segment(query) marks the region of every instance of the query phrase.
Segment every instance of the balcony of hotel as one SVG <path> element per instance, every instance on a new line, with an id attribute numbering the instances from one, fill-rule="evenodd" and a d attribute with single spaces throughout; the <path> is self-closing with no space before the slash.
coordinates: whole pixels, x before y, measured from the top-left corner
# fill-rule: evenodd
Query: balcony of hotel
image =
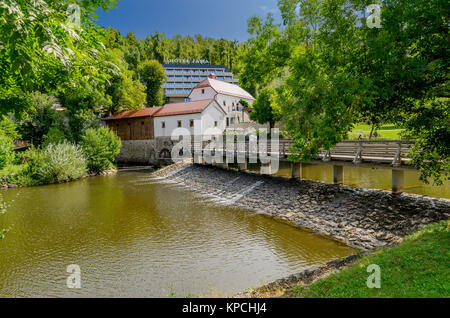
<path id="1" fill-rule="evenodd" d="M 175 75 L 205 75 L 207 76 L 213 73 L 217 75 L 229 76 L 233 76 L 231 72 L 226 72 L 225 70 L 211 69 L 198 70 L 186 69 L 166 69 L 166 73 L 168 76 Z"/>
<path id="2" fill-rule="evenodd" d="M 191 93 L 191 89 L 165 89 L 164 91 L 164 95 L 168 97 L 186 97 Z"/>
<path id="3" fill-rule="evenodd" d="M 162 85 L 163 88 L 187 88 L 191 89 L 195 87 L 198 84 L 196 83 L 192 83 L 174 82 L 176 83 L 170 82 L 168 82 Z"/>

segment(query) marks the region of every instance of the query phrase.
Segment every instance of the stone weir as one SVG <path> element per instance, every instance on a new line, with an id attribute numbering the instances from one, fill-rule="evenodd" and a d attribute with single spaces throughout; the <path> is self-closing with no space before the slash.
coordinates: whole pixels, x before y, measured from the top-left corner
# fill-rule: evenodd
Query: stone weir
<path id="1" fill-rule="evenodd" d="M 184 185 L 202 194 L 216 199 L 220 202 L 269 216 L 281 221 L 326 235 L 359 249 L 366 250 L 381 246 L 399 243 L 403 237 L 428 224 L 450 218 L 450 200 L 430 198 L 418 195 L 404 194 L 393 194 L 388 191 L 360 189 L 312 181 L 298 180 L 225 170 L 215 167 L 179 163 L 155 172 L 153 176 Z"/>

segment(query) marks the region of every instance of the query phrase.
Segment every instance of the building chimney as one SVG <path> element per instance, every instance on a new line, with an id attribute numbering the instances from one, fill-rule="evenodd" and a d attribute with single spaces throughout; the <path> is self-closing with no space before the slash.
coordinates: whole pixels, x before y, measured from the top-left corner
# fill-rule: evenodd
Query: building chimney
<path id="1" fill-rule="evenodd" d="M 209 76 L 209 78 L 214 79 L 216 79 L 216 75 L 213 73 L 212 72 Z"/>

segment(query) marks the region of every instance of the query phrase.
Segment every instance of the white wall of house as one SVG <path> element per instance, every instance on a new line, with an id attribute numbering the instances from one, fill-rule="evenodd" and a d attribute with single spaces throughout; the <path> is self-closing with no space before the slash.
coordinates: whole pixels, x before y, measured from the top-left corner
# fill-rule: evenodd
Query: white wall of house
<path id="1" fill-rule="evenodd" d="M 201 120 L 201 113 L 197 113 L 195 114 L 188 114 L 167 116 L 155 117 L 154 120 L 155 133 L 155 137 L 167 136 L 171 136 L 173 131 L 179 127 L 177 122 L 181 121 L 181 127 L 189 130 L 191 134 L 194 134 L 194 129 L 195 125 Z M 194 127 L 190 127 L 191 120 L 194 120 Z"/>
<path id="2" fill-rule="evenodd" d="M 213 102 L 203 111 L 202 116 L 202 134 L 204 134 L 207 129 L 210 128 L 217 128 L 221 130 L 222 131 L 224 131 L 226 127 L 226 113 L 225 115 L 219 105 L 215 102 Z"/>
<path id="3" fill-rule="evenodd" d="M 232 126 L 234 124 L 246 123 L 250 123 L 251 121 L 247 112 L 243 112 L 242 109 L 243 106 L 240 103 L 240 99 L 244 100 L 248 102 L 251 107 L 254 101 L 253 99 L 248 99 L 230 95 L 218 93 L 210 87 L 204 88 L 198 88 L 194 89 L 190 95 L 190 100 L 192 101 L 210 99 L 214 98 L 217 102 L 222 108 L 227 115 L 226 116 L 228 119 L 225 120 L 225 124 L 228 123 L 228 126 Z"/>
<path id="4" fill-rule="evenodd" d="M 248 113 L 242 111 L 243 106 L 239 103 L 241 99 L 247 101 L 251 107 L 252 103 L 253 105 L 253 100 L 222 94 L 217 94 L 215 98 L 217 101 L 223 108 L 226 113 L 230 123 L 237 121 L 241 123 L 246 123 L 251 122 L 249 118 Z"/>
<path id="5" fill-rule="evenodd" d="M 225 114 L 220 109 L 218 105 L 213 101 L 209 106 L 204 109 L 202 113 L 188 114 L 154 117 L 155 137 L 171 136 L 173 131 L 179 127 L 179 120 L 181 123 L 181 128 L 188 129 L 192 136 L 200 131 L 202 135 L 209 128 L 217 128 L 222 131 L 225 130 Z M 191 121 L 193 121 L 194 127 L 191 126 Z M 163 121 L 165 127 L 163 129 Z"/>
<path id="6" fill-rule="evenodd" d="M 193 101 L 210 99 L 214 99 L 214 98 L 216 94 L 215 90 L 210 87 L 207 87 L 203 88 L 199 88 L 193 89 L 190 95 L 190 100 Z"/>

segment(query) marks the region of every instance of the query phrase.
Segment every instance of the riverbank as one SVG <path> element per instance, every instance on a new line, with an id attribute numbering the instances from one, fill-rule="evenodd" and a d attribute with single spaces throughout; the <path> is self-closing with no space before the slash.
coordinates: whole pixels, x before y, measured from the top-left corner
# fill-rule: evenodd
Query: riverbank
<path id="1" fill-rule="evenodd" d="M 180 163 L 155 172 L 153 175 L 178 183 L 217 200 L 221 203 L 246 209 L 298 227 L 314 231 L 342 242 L 349 246 L 363 250 L 370 250 L 374 248 L 401 243 L 403 237 L 413 233 L 426 225 L 448 219 L 450 215 L 450 199 L 437 199 L 411 194 L 393 194 L 387 191 L 358 189 L 319 182 L 303 180 L 302 181 L 220 169 L 216 167 Z"/>
<path id="2" fill-rule="evenodd" d="M 372 252 L 367 252 L 328 262 L 326 265 L 310 268 L 298 274 L 287 277 L 254 289 L 236 294 L 236 298 L 294 297 L 321 298 L 360 298 L 381 297 L 385 298 L 400 297 L 448 297 L 450 293 L 450 282 L 448 278 L 448 256 L 450 252 L 450 223 L 449 220 L 430 225 L 411 235 L 405 237 L 402 243 L 393 247 L 385 247 Z M 380 288 L 367 288 L 367 279 L 372 272 L 368 273 L 367 269 L 370 264 L 378 265 L 380 269 Z"/>
<path id="3" fill-rule="evenodd" d="M 5 175 L 7 174 L 0 176 L 0 189 L 6 190 L 7 189 L 22 187 L 34 186 L 35 185 L 19 184 L 13 183 L 9 183 L 9 180 L 14 180 L 16 179 L 14 175 Z M 58 182 L 56 183 L 63 183 L 75 181 L 90 177 L 101 176 L 107 176 L 112 175 L 117 173 L 119 171 L 115 168 L 105 170 L 98 173 L 91 173 L 86 175 L 86 176 L 68 181 Z M 36 186 L 44 185 L 46 184 L 39 184 Z M 54 184 L 52 183 L 47 183 L 50 184 Z"/>
<path id="4" fill-rule="evenodd" d="M 285 291 L 286 296 L 292 297 L 355 298 L 363 298 L 376 297 L 389 298 L 396 297 L 445 298 L 450 296 L 450 284 L 448 268 L 450 249 L 450 223 L 448 220 L 427 227 L 405 238 L 402 244 L 391 248 L 384 248 L 371 254 L 364 256 L 349 267 L 324 279 L 319 280 L 307 287 L 298 285 Z M 367 268 L 370 264 L 377 264 L 380 269 L 380 288 L 368 288 L 366 282 L 368 277 Z"/>

